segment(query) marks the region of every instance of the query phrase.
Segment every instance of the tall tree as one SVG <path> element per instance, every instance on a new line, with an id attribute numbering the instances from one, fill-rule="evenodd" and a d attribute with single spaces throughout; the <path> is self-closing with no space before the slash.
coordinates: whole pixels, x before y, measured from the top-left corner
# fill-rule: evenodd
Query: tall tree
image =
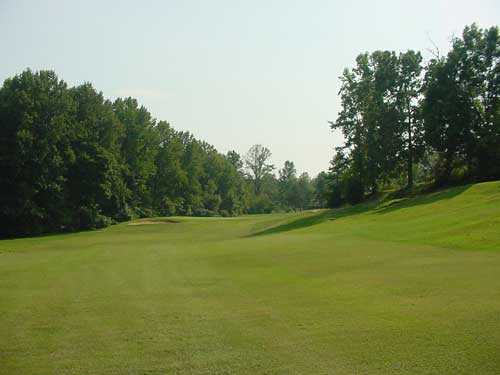
<path id="1" fill-rule="evenodd" d="M 296 208 L 298 200 L 298 188 L 296 170 L 295 166 L 293 162 L 286 160 L 283 167 L 279 172 L 279 178 L 278 178 L 280 201 L 281 205 L 285 208 Z"/>
<path id="2" fill-rule="evenodd" d="M 295 205 L 296 208 L 302 210 L 310 208 L 312 202 L 314 190 L 313 192 L 313 186 L 311 182 L 311 178 L 309 176 L 307 172 L 303 172 L 297 179 L 297 201 Z"/>
<path id="3" fill-rule="evenodd" d="M 314 190 L 313 202 L 313 206 L 317 208 L 326 208 L 329 202 L 330 188 L 330 182 L 331 178 L 327 172 L 322 171 L 314 178 L 312 182 Z"/>
<path id="4" fill-rule="evenodd" d="M 258 196 L 261 193 L 263 180 L 266 175 L 273 171 L 274 165 L 270 164 L 269 160 L 271 156 L 271 151 L 267 148 L 259 144 L 256 144 L 250 148 L 245 157 L 245 165 L 249 171 L 252 180 L 254 185 L 255 192 Z"/>
<path id="5" fill-rule="evenodd" d="M 342 84 L 340 92 L 342 108 L 335 122 L 330 122 L 332 129 L 340 129 L 344 135 L 345 143 L 341 148 L 350 157 L 351 178 L 356 180 L 361 185 L 360 190 L 377 191 L 379 181 L 393 171 L 397 162 L 397 156 L 400 149 L 398 134 L 398 123 L 395 102 L 392 96 L 397 80 L 397 57 L 394 52 L 386 51 L 376 51 L 371 54 L 360 54 L 356 60 L 356 67 L 351 70 L 345 70 L 341 78 Z"/>
<path id="6" fill-rule="evenodd" d="M 241 157 L 236 151 L 232 150 L 228 151 L 226 155 L 226 159 L 231 163 L 238 172 L 242 172 L 243 167 L 244 165 L 243 161 Z"/>
<path id="7" fill-rule="evenodd" d="M 451 50 L 446 57 L 436 58 L 431 61 L 426 71 L 424 89 L 424 98 L 422 108 L 426 142 L 439 153 L 441 162 L 438 171 L 438 180 L 447 181 L 455 165 L 465 166 L 469 175 L 490 178 L 500 175 L 499 161 L 500 153 L 500 126 L 498 122 L 500 67 L 500 41 L 498 27 L 493 27 L 487 30 L 480 29 L 475 25 L 465 27 L 461 38 L 454 38 Z"/>
<path id="8" fill-rule="evenodd" d="M 413 170 L 414 159 L 422 154 L 422 131 L 421 123 L 417 115 L 419 108 L 419 99 L 422 83 L 421 75 L 422 71 L 422 57 L 420 53 L 410 50 L 399 55 L 399 69 L 397 93 L 396 95 L 397 101 L 397 106 L 402 123 L 407 125 L 401 127 L 402 131 L 401 133 L 406 143 L 406 153 L 407 175 L 407 184 L 408 188 L 412 188 L 414 183 Z"/>
<path id="9" fill-rule="evenodd" d="M 155 159 L 155 174 L 151 181 L 151 189 L 154 209 L 161 215 L 168 215 L 183 214 L 185 198 L 184 193 L 189 185 L 187 173 L 183 168 L 182 163 L 183 154 L 184 150 L 182 142 L 177 132 L 166 121 L 160 121 L 155 128 L 158 133 L 158 152 Z"/>
<path id="10" fill-rule="evenodd" d="M 112 104 L 104 99 L 102 93 L 97 93 L 89 83 L 70 89 L 76 107 L 74 133 L 72 140 L 72 149 L 75 154 L 75 158 L 69 168 L 67 182 L 69 203 L 72 207 L 73 212 L 77 213 L 73 226 L 78 227 L 91 227 L 95 225 L 96 215 L 102 215 L 118 219 L 126 215 L 126 203 L 129 196 L 129 192 L 123 179 L 123 172 L 120 149 L 124 134 L 123 127 L 114 114 Z"/>
<path id="11" fill-rule="evenodd" d="M 148 187 L 151 179 L 155 173 L 155 157 L 157 152 L 158 138 L 158 134 L 155 130 L 155 121 L 145 107 L 139 105 L 136 99 L 130 98 L 123 99 L 119 98 L 113 104 L 114 111 L 118 119 L 124 126 L 124 135 L 122 145 L 122 154 L 125 162 L 126 170 L 127 184 L 132 194 L 131 206 L 140 208 L 138 214 L 143 215 L 147 215 L 151 213 L 152 203 L 152 198 Z"/>
<path id="12" fill-rule="evenodd" d="M 29 70 L 5 81 L 0 92 L 0 213 L 2 217 L 2 233 L 37 233 L 46 230 L 58 230 L 69 225 L 71 221 L 71 212 L 66 205 L 67 187 L 66 183 L 68 167 L 76 157 L 71 147 L 74 123 L 75 104 L 68 91 L 66 83 L 59 79 L 54 72 L 48 71 L 33 72 Z"/>

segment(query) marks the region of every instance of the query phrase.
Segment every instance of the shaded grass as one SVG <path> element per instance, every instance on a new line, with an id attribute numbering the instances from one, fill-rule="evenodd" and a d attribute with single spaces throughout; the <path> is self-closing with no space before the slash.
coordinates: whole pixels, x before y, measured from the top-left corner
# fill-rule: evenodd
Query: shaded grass
<path id="1" fill-rule="evenodd" d="M 431 196 L 414 198 L 395 204 L 375 201 L 355 207 L 315 213 L 246 216 L 238 218 L 174 218 L 176 225 L 119 225 L 99 231 L 0 241 L 0 374 L 332 374 L 496 374 L 500 372 L 500 250 L 500 183 L 480 184 Z"/>
<path id="2" fill-rule="evenodd" d="M 358 205 L 329 210 L 324 210 L 319 213 L 306 212 L 275 225 L 253 233 L 253 236 L 267 235 L 303 229 L 332 221 L 340 221 L 335 227 L 331 227 L 332 232 L 344 234 L 353 234 L 364 237 L 388 241 L 405 242 L 435 245 L 459 249 L 489 250 L 499 250 L 500 236 L 500 185 L 497 181 L 478 184 L 461 186 L 412 197 L 393 199 L 389 197 L 381 197 Z"/>
<path id="3" fill-rule="evenodd" d="M 285 232 L 293 230 L 305 228 L 321 223 L 327 219 L 332 217 L 332 213 L 328 210 L 324 210 L 319 213 L 303 212 L 296 215 L 300 215 L 299 218 L 294 217 L 291 221 L 287 221 L 279 225 L 273 226 L 251 234 L 250 236 L 259 236 L 278 233 Z"/>
<path id="4" fill-rule="evenodd" d="M 447 189 L 440 191 L 432 192 L 427 194 L 423 194 L 415 197 L 410 197 L 395 199 L 390 200 L 377 207 L 377 213 L 382 214 L 387 213 L 403 208 L 407 208 L 425 204 L 431 204 L 440 201 L 444 200 L 451 199 L 463 193 L 472 186 L 470 185 L 461 186 Z"/>

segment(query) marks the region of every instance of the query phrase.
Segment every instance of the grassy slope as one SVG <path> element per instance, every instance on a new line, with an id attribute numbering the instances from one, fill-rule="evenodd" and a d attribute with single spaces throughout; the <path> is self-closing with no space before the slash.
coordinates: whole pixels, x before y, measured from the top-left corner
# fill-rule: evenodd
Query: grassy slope
<path id="1" fill-rule="evenodd" d="M 180 219 L 180 223 L 131 226 L 123 224 L 101 231 L 25 239 L 0 241 L 0 374 L 80 374 L 249 373 L 285 374 L 450 373 L 500 373 L 500 182 L 468 186 L 409 200 L 367 204 L 332 212 L 258 216 L 227 219 Z"/>

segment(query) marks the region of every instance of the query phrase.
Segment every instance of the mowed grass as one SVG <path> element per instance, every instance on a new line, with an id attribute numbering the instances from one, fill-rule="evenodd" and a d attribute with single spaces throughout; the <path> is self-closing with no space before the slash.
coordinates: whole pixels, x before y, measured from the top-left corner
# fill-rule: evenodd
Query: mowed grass
<path id="1" fill-rule="evenodd" d="M 500 182 L 492 182 L 455 188 L 421 197 L 381 203 L 375 202 L 341 210 L 228 218 L 176 218 L 177 223 L 157 218 L 141 225 L 122 224 L 100 231 L 0 241 L 0 374 L 418 374 L 500 374 Z"/>

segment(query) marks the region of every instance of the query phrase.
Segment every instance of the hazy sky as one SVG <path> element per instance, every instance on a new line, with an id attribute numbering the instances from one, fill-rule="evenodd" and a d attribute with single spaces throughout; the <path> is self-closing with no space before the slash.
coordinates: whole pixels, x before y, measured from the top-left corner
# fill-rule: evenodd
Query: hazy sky
<path id="1" fill-rule="evenodd" d="M 134 96 L 158 118 L 169 121 L 175 128 L 190 131 L 197 137 L 214 145 L 222 152 L 234 149 L 243 154 L 253 144 L 260 143 L 272 149 L 274 163 L 280 167 L 286 159 L 295 161 L 298 170 L 314 174 L 327 168 L 334 146 L 341 142 L 341 136 L 330 131 L 327 121 L 335 119 L 339 106 L 339 77 L 344 67 L 352 66 L 357 53 L 379 49 L 403 50 L 416 49 L 429 56 L 425 49 L 432 47 L 430 39 L 444 52 L 448 50 L 450 36 L 459 34 L 465 25 L 475 22 L 484 27 L 500 24 L 500 0 L 350 1 L 235 0 L 123 1 L 38 1 L 0 0 L 0 81 L 27 68 L 54 70 L 71 85 L 89 81 L 107 97 Z"/>

